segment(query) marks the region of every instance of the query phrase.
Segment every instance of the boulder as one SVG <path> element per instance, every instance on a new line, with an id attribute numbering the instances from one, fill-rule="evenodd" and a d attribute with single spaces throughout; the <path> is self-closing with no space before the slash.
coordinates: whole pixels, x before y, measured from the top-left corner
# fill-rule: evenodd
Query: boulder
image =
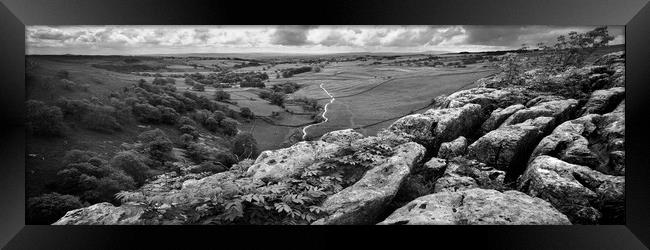
<path id="1" fill-rule="evenodd" d="M 613 64 L 619 62 L 624 62 L 625 60 L 625 51 L 617 51 L 619 52 L 614 52 L 606 54 L 597 59 L 594 63 L 596 65 L 608 65 Z"/>
<path id="2" fill-rule="evenodd" d="M 114 206 L 110 203 L 104 202 L 90 206 L 69 211 L 61 218 L 52 224 L 55 225 L 132 225 L 143 224 L 142 217 L 145 211 L 142 207 L 131 205 L 124 205 L 117 207 Z"/>
<path id="3" fill-rule="evenodd" d="M 570 225 L 568 218 L 544 200 L 532 197 L 514 190 L 502 192 L 477 188 L 453 192 L 443 192 L 427 195 L 414 200 L 397 210 L 378 225 L 508 225 Z"/>
<path id="4" fill-rule="evenodd" d="M 565 98 L 555 95 L 542 95 L 534 98 L 527 102 L 526 101 L 525 107 L 530 107 L 535 106 L 541 103 L 552 101 L 555 101 L 564 100 Z"/>
<path id="5" fill-rule="evenodd" d="M 357 132 L 356 132 L 352 129 L 344 129 L 346 130 L 342 130 L 332 131 L 327 133 L 322 136 L 320 140 L 324 141 L 325 142 L 336 144 L 342 146 L 348 146 L 354 141 L 360 139 L 364 137 L 363 135 Z"/>
<path id="6" fill-rule="evenodd" d="M 608 89 L 601 90 L 597 90 L 592 93 L 589 99 L 583 108 L 583 115 L 588 114 L 603 114 L 614 110 L 617 106 L 625 97 L 625 89 L 622 87 L 616 87 Z"/>
<path id="7" fill-rule="evenodd" d="M 466 138 L 462 136 L 461 136 L 450 142 L 446 142 L 441 144 L 438 152 L 438 157 L 446 159 L 450 159 L 459 156 L 464 155 L 466 152 L 467 147 L 468 143 Z"/>
<path id="8" fill-rule="evenodd" d="M 444 159 L 433 157 L 423 165 L 422 170 L 421 172 L 425 179 L 430 181 L 434 180 L 442 175 L 445 171 L 447 163 L 445 159 Z"/>
<path id="9" fill-rule="evenodd" d="M 441 143 L 455 139 L 459 136 L 471 133 L 482 123 L 482 117 L 480 113 L 481 106 L 476 104 L 468 104 L 461 107 L 440 109 L 431 109 L 422 114 L 415 114 L 403 117 L 394 122 L 388 129 L 391 132 L 424 145 L 430 150 L 437 152 L 438 148 Z"/>
<path id="10" fill-rule="evenodd" d="M 538 143 L 545 135 L 549 133 L 554 121 L 552 117 L 538 117 L 518 124 L 501 127 L 486 134 L 478 139 L 468 147 L 468 152 L 467 157 L 471 159 L 475 159 L 497 169 L 507 171 L 509 175 L 516 174 L 523 172 L 528 157 Z"/>
<path id="11" fill-rule="evenodd" d="M 363 177 L 354 184 L 327 198 L 320 207 L 329 215 L 313 223 L 314 224 L 371 224 L 375 222 L 377 216 L 382 213 L 385 208 L 396 194 L 402 183 L 410 173 L 413 166 L 421 160 L 425 153 L 425 148 L 417 143 L 410 142 L 399 146 L 395 150 L 395 154 L 389 158 L 383 163 L 367 171 Z"/>
<path id="12" fill-rule="evenodd" d="M 561 100 L 538 103 L 537 105 L 524 109 L 519 110 L 510 116 L 500 125 L 501 127 L 515 124 L 523 122 L 529 119 L 533 119 L 539 117 L 553 117 L 557 123 L 563 122 L 572 118 L 578 106 L 578 101 L 574 99 L 569 99 L 567 100 Z"/>
<path id="13" fill-rule="evenodd" d="M 311 165 L 320 159 L 328 158 L 334 155 L 340 147 L 336 144 L 319 141 L 304 141 L 297 143 L 290 147 L 276 150 L 268 150 L 262 152 L 248 170 L 247 174 L 255 179 L 267 181 L 279 180 L 288 177 L 296 176 L 302 169 Z"/>
<path id="14" fill-rule="evenodd" d="M 504 108 L 513 105 L 513 104 L 524 103 L 530 98 L 525 95 L 525 91 L 513 88 L 502 89 L 479 87 L 465 90 L 458 91 L 444 98 L 440 106 L 444 108 L 448 108 L 461 107 L 467 104 L 477 104 L 481 106 L 481 113 L 487 115 L 493 110 L 497 108 Z"/>
<path id="15" fill-rule="evenodd" d="M 568 163 L 549 156 L 537 156 L 530 164 L 519 180 L 519 190 L 532 196 L 541 198 L 549 202 L 560 211 L 567 215 L 573 223 L 582 224 L 595 224 L 604 222 L 611 223 L 619 222 L 623 219 L 624 203 L 624 177 L 607 175 L 583 166 Z"/>
<path id="16" fill-rule="evenodd" d="M 520 110 L 525 108 L 525 106 L 521 104 L 516 104 L 505 108 L 499 108 L 493 111 L 488 119 L 482 124 L 481 129 L 483 133 L 487 133 L 495 129 L 509 117 L 516 112 Z"/>
<path id="17" fill-rule="evenodd" d="M 589 167 L 607 174 L 618 175 L 625 175 L 625 162 L 624 139 L 625 132 L 624 119 L 624 114 L 619 112 L 612 112 L 605 115 L 590 114 L 576 119 L 565 122 L 556 127 L 551 134 L 543 138 L 533 151 L 529 160 L 529 162 L 541 155 L 548 155 L 570 163 Z"/>
<path id="18" fill-rule="evenodd" d="M 434 192 L 451 191 L 465 190 L 466 189 L 477 187 L 489 189 L 504 189 L 505 172 L 493 168 L 475 160 L 467 159 L 463 157 L 458 157 L 448 161 L 444 175 L 436 181 L 434 188 Z"/>

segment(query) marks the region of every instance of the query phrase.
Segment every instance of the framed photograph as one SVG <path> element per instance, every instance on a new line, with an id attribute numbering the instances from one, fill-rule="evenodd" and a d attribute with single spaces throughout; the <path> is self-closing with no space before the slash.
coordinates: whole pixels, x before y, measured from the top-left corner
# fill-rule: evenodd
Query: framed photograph
<path id="1" fill-rule="evenodd" d="M 650 8 L 646 1 L 389 1 L 252 3 L 217 1 L 33 1 L 3 0 L 0 9 L 3 60 L 1 102 L 3 121 L 0 177 L 2 244 L 6 249 L 125 249 L 140 244 L 152 248 L 188 248 L 198 243 L 213 248 L 231 245 L 245 248 L 339 246 L 349 244 L 388 246 L 455 244 L 461 247 L 508 249 L 647 249 L 650 242 L 649 160 L 645 151 L 648 83 Z"/>

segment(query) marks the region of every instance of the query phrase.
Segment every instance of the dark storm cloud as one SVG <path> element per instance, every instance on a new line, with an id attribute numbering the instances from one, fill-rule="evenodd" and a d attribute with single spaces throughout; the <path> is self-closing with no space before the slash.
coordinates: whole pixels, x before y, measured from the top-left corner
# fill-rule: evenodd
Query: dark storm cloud
<path id="1" fill-rule="evenodd" d="M 470 45 L 502 46 L 511 47 L 516 47 L 526 43 L 529 46 L 534 46 L 538 43 L 552 44 L 556 42 L 556 38 L 560 35 L 566 35 L 569 31 L 584 32 L 596 28 L 591 26 L 573 27 L 539 26 L 464 26 L 467 37 L 463 43 Z M 622 27 L 608 27 L 609 34 L 616 36 L 622 35 Z"/>
<path id="2" fill-rule="evenodd" d="M 312 27 L 313 26 L 284 26 L 282 27 L 278 27 L 276 31 L 271 35 L 271 44 L 290 46 L 297 46 L 309 44 L 307 40 L 307 34 Z"/>

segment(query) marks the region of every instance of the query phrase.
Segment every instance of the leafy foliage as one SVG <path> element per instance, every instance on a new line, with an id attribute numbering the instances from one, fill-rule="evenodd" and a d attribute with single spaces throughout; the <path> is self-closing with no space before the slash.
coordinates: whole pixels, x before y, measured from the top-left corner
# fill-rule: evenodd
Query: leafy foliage
<path id="1" fill-rule="evenodd" d="M 62 195 L 58 193 L 49 193 L 36 197 L 32 197 L 27 200 L 27 218 L 28 224 L 50 224 L 54 222 L 64 215 L 68 211 L 82 207 L 87 204 L 82 203 L 78 197 L 70 195 Z"/>
<path id="2" fill-rule="evenodd" d="M 28 100 L 26 104 L 26 127 L 33 135 L 48 136 L 62 136 L 64 128 L 63 119 L 63 114 L 60 108 L 54 106 L 50 106 L 40 101 L 32 100 Z"/>

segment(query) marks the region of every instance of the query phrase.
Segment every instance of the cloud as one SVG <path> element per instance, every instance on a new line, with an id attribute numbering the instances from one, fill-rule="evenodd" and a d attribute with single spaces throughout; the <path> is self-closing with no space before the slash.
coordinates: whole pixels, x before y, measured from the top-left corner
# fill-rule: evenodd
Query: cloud
<path id="1" fill-rule="evenodd" d="M 307 26 L 300 26 L 288 27 L 284 26 L 286 27 L 281 27 L 277 28 L 275 32 L 271 36 L 271 44 L 290 46 L 294 46 L 310 44 L 307 40 L 307 34 L 311 27 Z"/>
<path id="2" fill-rule="evenodd" d="M 539 42 L 554 43 L 557 36 L 573 31 L 583 32 L 594 28 L 593 26 L 573 27 L 539 26 L 26 26 L 27 53 L 45 53 L 99 54 L 114 53 L 121 54 L 219 52 L 282 52 L 317 53 L 362 51 L 369 52 L 412 52 L 432 50 L 463 51 L 497 50 L 517 48 L 523 43 L 533 47 Z M 609 27 L 610 34 L 616 36 L 615 43 L 624 43 L 623 26 Z"/>

